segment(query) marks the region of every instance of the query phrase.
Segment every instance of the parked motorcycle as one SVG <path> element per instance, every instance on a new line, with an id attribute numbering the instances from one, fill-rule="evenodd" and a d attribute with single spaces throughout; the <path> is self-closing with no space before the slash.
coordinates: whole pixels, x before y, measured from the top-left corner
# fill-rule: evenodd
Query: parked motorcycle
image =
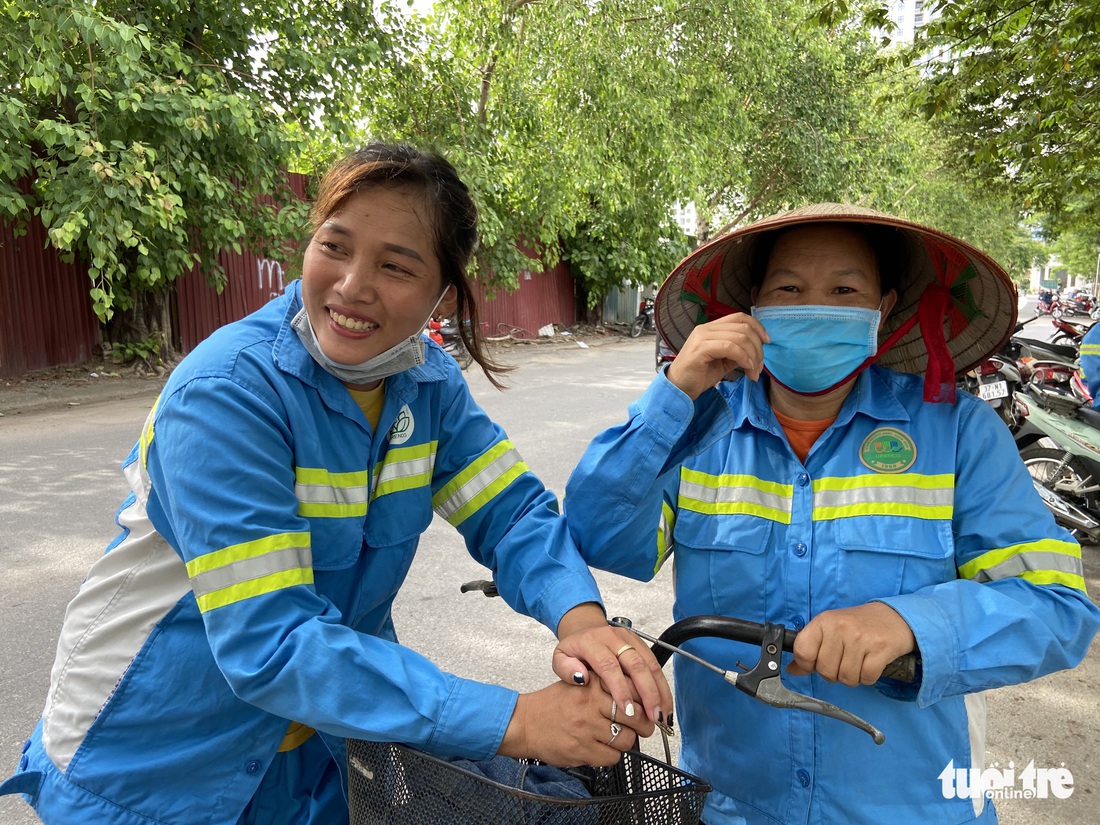
<path id="1" fill-rule="evenodd" d="M 1079 349 L 1082 340 L 1084 336 L 1090 328 L 1091 324 L 1087 325 L 1068 321 L 1064 318 L 1056 318 L 1052 320 L 1053 327 L 1056 331 L 1051 339 L 1052 343 L 1059 344 L 1059 343 L 1071 345 Z"/>
<path id="2" fill-rule="evenodd" d="M 1088 328 L 1064 320 L 1060 316 L 1052 319 L 1052 323 L 1057 331 L 1053 341 L 1028 338 L 1019 334 L 1025 325 L 1037 319 L 1037 316 L 1018 323 L 1008 344 L 1001 350 L 1001 354 L 1013 360 L 1018 364 L 1026 358 L 1041 361 L 1057 361 L 1069 364 L 1075 363 L 1079 354 L 1080 338 Z"/>
<path id="3" fill-rule="evenodd" d="M 1014 398 L 1020 424 L 1014 434 L 1017 446 L 1043 501 L 1058 521 L 1075 535 L 1091 543 L 1100 543 L 1100 414 L 1073 392 L 1071 385 L 1076 371 L 1073 366 L 1054 362 L 1037 362 L 1033 377 Z"/>
<path id="4" fill-rule="evenodd" d="M 1078 291 L 1062 299 L 1062 305 L 1067 314 L 1087 316 L 1095 320 L 1100 316 L 1100 303 L 1086 292 Z"/>
<path id="5" fill-rule="evenodd" d="M 1035 315 L 1051 315 L 1056 318 L 1061 318 L 1065 311 L 1059 296 L 1050 290 L 1046 290 L 1039 293 L 1037 302 L 1035 308 Z"/>
<path id="6" fill-rule="evenodd" d="M 656 331 L 654 316 L 655 306 L 655 300 L 651 298 L 643 298 L 639 306 L 639 312 L 632 324 L 630 330 L 630 337 L 635 338 L 639 337 L 643 331 Z"/>
<path id="7" fill-rule="evenodd" d="M 984 400 L 994 408 L 1011 431 L 1015 432 L 1019 424 L 1017 408 L 1012 399 L 1032 375 L 1030 364 L 1037 356 L 1045 361 L 1065 356 L 1071 364 L 1077 355 L 1066 349 L 1062 354 L 1050 349 L 1053 345 L 1047 342 L 1022 338 L 1017 335 L 1025 326 L 1041 316 L 1036 316 L 1017 323 L 1012 338 L 997 352 L 973 369 L 956 377 L 956 386 Z"/>
<path id="8" fill-rule="evenodd" d="M 1020 370 L 1012 357 L 997 353 L 991 356 L 972 370 L 958 377 L 957 387 L 979 397 L 993 407 L 1009 429 L 1015 431 L 1019 423 L 1016 405 L 1012 402 L 1014 395 L 1021 388 L 1023 379 Z"/>

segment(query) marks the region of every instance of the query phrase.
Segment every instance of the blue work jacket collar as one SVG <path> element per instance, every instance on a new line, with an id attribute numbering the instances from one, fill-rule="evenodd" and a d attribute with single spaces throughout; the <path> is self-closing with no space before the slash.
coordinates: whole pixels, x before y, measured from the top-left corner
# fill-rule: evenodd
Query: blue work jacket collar
<path id="1" fill-rule="evenodd" d="M 302 308 L 301 281 L 297 280 L 287 285 L 284 297 L 286 307 L 273 348 L 275 365 L 283 372 L 294 376 L 307 385 L 315 389 L 329 408 L 353 420 L 359 421 L 363 418 L 358 406 L 341 381 L 320 367 L 304 347 L 290 323 Z M 386 378 L 386 394 L 394 397 L 402 404 L 410 404 L 419 395 L 419 384 L 446 380 L 446 372 L 430 351 L 424 364 Z M 436 346 L 426 341 L 426 351 Z"/>
<path id="2" fill-rule="evenodd" d="M 856 415 L 861 414 L 880 421 L 910 421 L 910 415 L 895 393 L 892 377 L 896 374 L 886 368 L 873 365 L 855 378 L 856 384 L 845 400 L 832 427 L 845 427 Z M 718 386 L 733 412 L 733 425 L 735 429 L 744 426 L 746 422 L 757 429 L 778 433 L 778 423 L 768 399 L 764 380 L 755 382 L 744 377 L 735 382 L 723 382 Z"/>

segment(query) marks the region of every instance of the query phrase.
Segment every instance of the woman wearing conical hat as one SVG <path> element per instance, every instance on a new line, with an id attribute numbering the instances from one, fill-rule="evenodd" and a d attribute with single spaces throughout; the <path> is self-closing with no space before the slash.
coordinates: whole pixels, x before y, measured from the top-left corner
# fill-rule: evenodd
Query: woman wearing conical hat
<path id="1" fill-rule="evenodd" d="M 750 700 L 692 661 L 677 662 L 675 684 L 682 766 L 715 785 L 703 817 L 705 823 L 995 823 L 994 805 L 971 778 L 984 768 L 985 691 L 1078 665 L 1100 625 L 1100 611 L 1086 596 L 1079 544 L 1054 521 L 1036 494 L 1009 432 L 988 405 L 954 388 L 954 374 L 980 363 L 1009 337 L 1016 319 L 1017 295 L 1004 271 L 984 253 L 945 233 L 865 208 L 820 203 L 762 220 L 699 247 L 672 272 L 657 296 L 656 325 L 678 356 L 630 409 L 630 419 L 595 438 L 566 487 L 566 519 L 589 564 L 646 581 L 674 558 L 675 618 L 716 613 L 799 629 L 794 655 L 786 655 L 784 679 L 792 690 L 841 706 L 881 728 L 887 739 L 880 747 L 858 729 L 818 715 L 780 710 Z M 757 660 L 759 649 L 710 638 L 691 642 L 693 652 L 728 669 Z M 921 662 L 914 684 L 879 678 L 889 661 L 914 652 Z"/>

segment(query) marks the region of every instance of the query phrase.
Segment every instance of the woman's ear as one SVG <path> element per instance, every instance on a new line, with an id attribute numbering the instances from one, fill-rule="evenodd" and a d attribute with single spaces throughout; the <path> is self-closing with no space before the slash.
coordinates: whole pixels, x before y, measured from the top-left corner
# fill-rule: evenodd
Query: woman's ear
<path id="1" fill-rule="evenodd" d="M 892 289 L 882 296 L 880 307 L 881 318 L 880 323 L 886 319 L 896 304 L 898 297 L 896 290 Z"/>
<path id="2" fill-rule="evenodd" d="M 457 310 L 457 288 L 453 283 L 448 285 L 438 306 L 436 312 L 441 317 L 449 317 Z"/>
<path id="3" fill-rule="evenodd" d="M 759 286 L 753 286 L 750 291 L 750 298 L 751 306 L 755 306 L 759 292 Z"/>

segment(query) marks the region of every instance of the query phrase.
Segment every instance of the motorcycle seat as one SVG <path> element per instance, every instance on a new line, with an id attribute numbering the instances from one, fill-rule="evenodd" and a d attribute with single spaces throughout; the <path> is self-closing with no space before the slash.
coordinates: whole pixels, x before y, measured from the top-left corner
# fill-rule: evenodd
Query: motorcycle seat
<path id="1" fill-rule="evenodd" d="M 1100 430 L 1100 412 L 1089 404 L 1084 404 L 1076 410 L 1076 416 L 1081 422 Z"/>
<path id="2" fill-rule="evenodd" d="M 1062 359 L 1072 363 L 1078 356 L 1078 351 L 1076 347 L 1072 346 L 1014 336 L 1012 342 L 1031 353 L 1043 354 L 1047 353 L 1062 357 Z"/>

